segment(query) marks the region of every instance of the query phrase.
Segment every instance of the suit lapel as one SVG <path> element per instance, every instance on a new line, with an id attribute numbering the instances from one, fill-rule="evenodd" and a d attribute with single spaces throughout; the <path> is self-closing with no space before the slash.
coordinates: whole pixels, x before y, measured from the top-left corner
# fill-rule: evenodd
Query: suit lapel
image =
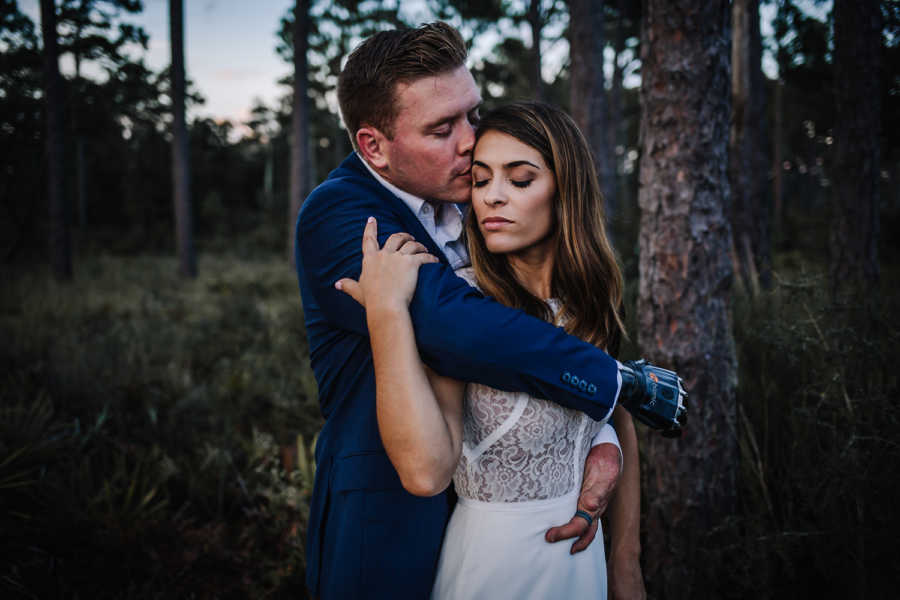
<path id="1" fill-rule="evenodd" d="M 338 170 L 331 175 L 336 175 L 340 171 L 348 171 L 353 177 L 362 177 L 369 181 L 377 191 L 378 196 L 398 214 L 405 231 L 413 236 L 419 242 L 424 244 L 430 253 L 439 258 L 442 263 L 450 264 L 442 250 L 432 238 L 419 220 L 406 203 L 391 192 L 373 177 L 357 154 L 353 152 L 343 161 Z"/>

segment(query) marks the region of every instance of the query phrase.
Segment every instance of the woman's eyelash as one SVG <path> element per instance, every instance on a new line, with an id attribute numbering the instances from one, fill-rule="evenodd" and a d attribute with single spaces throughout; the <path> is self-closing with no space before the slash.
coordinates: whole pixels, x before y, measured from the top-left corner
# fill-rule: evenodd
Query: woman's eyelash
<path id="1" fill-rule="evenodd" d="M 510 180 L 510 183 L 514 186 L 518 188 L 526 188 L 532 183 L 533 179 L 528 179 L 519 181 L 517 180 Z M 484 179 L 482 180 L 473 180 L 473 187 L 478 188 L 484 187 L 489 181 L 489 179 Z"/>

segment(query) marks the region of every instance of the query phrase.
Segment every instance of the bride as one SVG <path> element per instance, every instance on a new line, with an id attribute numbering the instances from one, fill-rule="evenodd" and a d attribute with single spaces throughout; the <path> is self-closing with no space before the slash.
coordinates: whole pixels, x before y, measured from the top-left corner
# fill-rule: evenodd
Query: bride
<path id="1" fill-rule="evenodd" d="M 586 551 L 572 555 L 564 545 L 544 542 L 545 532 L 556 523 L 567 521 L 576 509 L 584 461 L 592 437 L 605 425 L 577 411 L 537 398 L 442 377 L 423 365 L 417 352 L 408 306 L 414 292 L 419 266 L 437 260 L 407 234 L 394 234 L 378 249 L 376 223 L 370 218 L 363 238 L 364 262 L 359 284 L 345 279 L 337 285 L 365 305 L 375 367 L 379 426 L 384 445 L 406 488 L 413 494 L 432 495 L 444 490 L 452 478 L 459 498 L 446 531 L 433 592 L 433 598 L 509 598 L 606 597 L 606 568 L 603 543 L 592 543 Z M 518 103 L 499 108 L 481 119 L 472 162 L 472 207 L 465 226 L 472 266 L 456 273 L 494 299 L 552 322 L 584 340 L 615 354 L 624 331 L 622 316 L 622 276 L 606 236 L 598 181 L 588 145 L 570 117 L 555 107 L 536 103 Z M 589 524 L 600 515 L 577 511 Z"/>

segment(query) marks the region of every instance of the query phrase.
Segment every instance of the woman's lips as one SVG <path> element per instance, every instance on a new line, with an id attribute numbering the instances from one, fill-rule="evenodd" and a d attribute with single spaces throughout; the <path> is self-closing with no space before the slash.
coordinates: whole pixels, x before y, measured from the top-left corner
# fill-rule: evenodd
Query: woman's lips
<path id="1" fill-rule="evenodd" d="M 507 225 L 511 224 L 513 222 L 503 217 L 489 217 L 482 220 L 482 224 L 484 228 L 489 231 L 496 231 L 501 229 Z"/>

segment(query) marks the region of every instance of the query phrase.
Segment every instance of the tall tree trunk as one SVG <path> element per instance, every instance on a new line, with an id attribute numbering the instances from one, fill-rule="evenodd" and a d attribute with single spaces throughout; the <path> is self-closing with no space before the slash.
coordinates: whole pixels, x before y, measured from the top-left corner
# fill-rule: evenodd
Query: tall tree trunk
<path id="1" fill-rule="evenodd" d="M 834 206 L 831 235 L 831 291 L 834 298 L 852 282 L 872 286 L 879 282 L 879 270 L 877 248 L 879 233 L 879 189 L 880 167 L 882 53 L 881 48 L 881 12 L 878 0 L 834 0 L 834 39 L 835 94 L 836 98 L 834 168 Z"/>
<path id="2" fill-rule="evenodd" d="M 294 62 L 294 76 L 291 173 L 287 248 L 290 262 L 294 264 L 294 255 L 295 225 L 300 208 L 310 189 L 311 157 L 309 135 L 309 110 L 307 88 L 307 57 L 309 22 L 309 0 L 296 0 L 293 30 Z"/>
<path id="3" fill-rule="evenodd" d="M 779 79 L 775 82 L 774 103 L 774 109 L 775 121 L 774 126 L 773 159 L 772 167 L 773 177 L 773 221 L 772 228 L 775 233 L 775 238 L 781 242 L 783 224 L 784 196 L 784 159 L 785 155 L 784 122 L 783 114 L 784 108 L 784 83 L 779 74 Z"/>
<path id="4" fill-rule="evenodd" d="M 80 126 L 78 105 L 76 104 L 72 113 L 72 131 L 74 132 L 75 140 L 76 180 L 78 225 L 82 229 L 87 227 L 87 188 L 86 145 Z M 73 39 L 73 56 L 75 68 L 75 75 L 74 80 L 80 88 L 83 84 L 81 77 L 81 65 L 82 61 L 80 43 L 83 29 L 82 25 L 83 21 L 79 19 Z M 87 0 L 82 0 L 79 11 L 85 15 L 88 11 Z"/>
<path id="5" fill-rule="evenodd" d="M 711 533 L 735 510 L 738 451 L 735 429 L 736 360 L 728 310 L 732 273 L 730 258 L 731 230 L 726 211 L 730 191 L 727 173 L 730 106 L 730 9 L 727 0 L 646 0 L 643 9 L 641 109 L 640 222 L 639 344 L 651 360 L 679 371 L 690 389 L 690 423 L 682 439 L 675 441 L 654 436 L 647 441 L 646 496 L 648 500 L 646 555 L 648 591 L 658 598 L 687 598 L 698 592 L 696 585 L 711 561 L 716 543 Z M 707 587 L 703 592 L 712 598 L 721 595 Z"/>
<path id="6" fill-rule="evenodd" d="M 59 70 L 55 2 L 51 0 L 41 0 L 40 4 L 43 45 L 44 86 L 46 118 L 46 132 L 45 149 L 47 173 L 47 194 L 49 209 L 49 253 L 52 272 L 57 279 L 63 281 L 72 279 L 72 265 L 69 211 L 64 192 L 64 125 L 63 110 L 64 102 L 61 76 Z"/>
<path id="7" fill-rule="evenodd" d="M 185 118 L 185 80 L 183 18 L 183 0 L 170 0 L 169 5 L 170 12 L 171 66 L 171 94 L 173 113 L 172 171 L 177 253 L 179 264 L 179 274 L 186 277 L 196 277 L 197 271 L 192 233 L 191 180 L 188 139 Z"/>
<path id="8" fill-rule="evenodd" d="M 761 66 L 762 48 L 759 24 L 759 0 L 734 0 L 732 7 L 732 77 L 731 81 L 732 113 L 729 155 L 729 165 L 731 189 L 731 220 L 734 239 L 740 261 L 741 273 L 750 290 L 756 290 L 760 283 L 765 287 L 769 287 L 771 278 L 770 225 L 767 194 L 765 135 L 765 96 Z"/>
<path id="9" fill-rule="evenodd" d="M 626 0 L 618 0 L 615 39 L 613 44 L 614 56 L 612 78 L 609 94 L 608 107 L 608 121 L 607 125 L 608 147 L 612 153 L 611 157 L 613 174 L 617 177 L 618 171 L 618 162 L 616 150 L 620 142 L 620 134 L 622 119 L 622 96 L 624 69 L 619 63 L 625 50 L 626 10 Z M 613 187 L 618 195 L 617 185 Z M 612 203 L 615 204 L 615 197 Z"/>
<path id="10" fill-rule="evenodd" d="M 532 72 L 531 76 L 533 92 L 535 100 L 541 101 L 545 101 L 545 94 L 544 85 L 541 73 L 542 63 L 541 43 L 543 23 L 544 17 L 541 10 L 541 0 L 531 0 L 526 15 L 526 19 L 530 26 L 532 37 Z"/>
<path id="11" fill-rule="evenodd" d="M 604 17 L 603 2 L 587 0 L 570 0 L 570 94 L 572 115 L 586 137 L 592 152 L 604 196 L 607 224 L 615 214 L 615 175 L 613 151 L 610 147 L 608 129 L 610 125 L 603 71 L 604 59 Z"/>

